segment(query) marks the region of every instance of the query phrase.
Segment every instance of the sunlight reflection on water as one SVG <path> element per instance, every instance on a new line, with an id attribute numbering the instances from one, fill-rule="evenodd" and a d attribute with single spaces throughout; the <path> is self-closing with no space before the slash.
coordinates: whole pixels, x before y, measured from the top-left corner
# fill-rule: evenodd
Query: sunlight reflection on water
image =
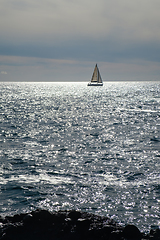
<path id="1" fill-rule="evenodd" d="M 160 211 L 159 203 L 160 199 L 160 176 L 159 172 L 160 166 L 160 150 L 159 146 L 160 140 L 160 107 L 159 103 L 160 95 L 160 82 L 133 82 L 129 83 L 117 82 L 105 82 L 103 88 L 88 88 L 86 83 L 0 83 L 2 93 L 0 111 L 1 115 L 0 124 L 1 129 L 0 142 L 1 149 L 0 154 L 1 159 L 0 174 L 1 215 L 12 214 L 23 211 L 27 211 L 41 207 L 51 210 L 68 209 L 76 209 L 93 212 L 102 215 L 111 215 L 117 220 L 125 224 L 127 222 L 135 224 L 142 230 L 147 230 L 151 224 L 158 224 Z"/>

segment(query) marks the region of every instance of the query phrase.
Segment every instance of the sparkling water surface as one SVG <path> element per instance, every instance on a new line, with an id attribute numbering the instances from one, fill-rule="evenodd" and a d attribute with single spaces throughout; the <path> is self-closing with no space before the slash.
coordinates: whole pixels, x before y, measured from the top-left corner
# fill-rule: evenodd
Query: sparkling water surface
<path id="1" fill-rule="evenodd" d="M 136 225 L 141 231 L 148 231 L 151 225 L 160 225 L 160 82 L 105 82 L 103 87 L 87 87 L 87 83 L 73 83 L 0 83 L 0 215 L 4 216 L 34 210 L 38 208 L 47 209 L 51 211 L 69 209 L 75 209 L 112 217 L 122 224 L 131 223 Z"/>

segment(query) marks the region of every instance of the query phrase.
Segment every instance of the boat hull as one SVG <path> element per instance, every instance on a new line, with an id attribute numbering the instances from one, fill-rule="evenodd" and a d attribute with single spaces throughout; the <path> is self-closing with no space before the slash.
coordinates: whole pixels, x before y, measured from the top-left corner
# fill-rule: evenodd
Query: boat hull
<path id="1" fill-rule="evenodd" d="M 88 83 L 87 87 L 88 86 L 103 86 L 103 83 Z"/>

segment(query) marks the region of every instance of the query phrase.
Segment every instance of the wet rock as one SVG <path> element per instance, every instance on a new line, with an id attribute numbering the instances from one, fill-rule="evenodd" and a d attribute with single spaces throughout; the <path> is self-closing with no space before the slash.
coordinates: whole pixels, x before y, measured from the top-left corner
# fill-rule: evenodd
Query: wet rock
<path id="1" fill-rule="evenodd" d="M 10 223 L 11 222 L 12 223 L 21 222 L 26 214 L 17 214 L 13 216 L 6 216 L 5 220 L 6 224 L 8 221 Z"/>
<path id="2" fill-rule="evenodd" d="M 66 219 L 67 219 L 67 217 L 66 213 L 62 212 L 58 212 L 54 214 L 53 215 L 53 219 L 52 220 L 55 226 L 56 225 L 60 225 L 64 224 Z"/>
<path id="3" fill-rule="evenodd" d="M 11 217 L 0 218 L 0 240 L 15 240 L 45 240 L 86 240 L 141 240 L 160 240 L 160 228 L 152 229 L 148 235 L 141 234 L 139 230 L 136 226 L 132 225 L 128 225 L 124 228 L 110 218 L 98 216 L 90 213 L 75 211 L 76 210 L 68 211 L 61 211 L 52 213 L 48 211 L 39 209 L 30 213 L 22 214 L 18 214 Z"/>
<path id="4" fill-rule="evenodd" d="M 139 230 L 136 226 L 132 225 L 127 225 L 124 229 L 123 231 L 123 235 L 126 239 L 130 240 L 131 239 L 135 240 L 133 239 L 137 240 L 141 239 L 141 234 Z"/>
<path id="5" fill-rule="evenodd" d="M 23 221 L 24 225 L 31 225 L 33 222 L 34 221 L 33 216 L 32 214 L 27 214 L 23 217 Z"/>
<path id="6" fill-rule="evenodd" d="M 79 218 L 77 221 L 76 226 L 76 231 L 81 232 L 81 231 L 85 232 L 88 231 L 90 224 L 91 223 L 89 219 L 83 219 Z"/>
<path id="7" fill-rule="evenodd" d="M 74 220 L 74 222 L 78 220 L 78 218 L 81 218 L 81 213 L 78 211 L 72 210 L 74 211 L 71 211 L 68 215 L 68 217 L 72 219 L 73 222 Z"/>
<path id="8" fill-rule="evenodd" d="M 36 210 L 36 211 L 31 213 L 34 219 L 38 221 L 45 221 L 43 222 L 47 221 L 51 221 L 52 219 L 52 215 L 49 211 L 45 210 L 40 210 L 42 209 L 38 210 L 40 209 Z"/>
<path id="9" fill-rule="evenodd" d="M 150 235 L 150 239 L 156 240 L 160 240 L 160 229 L 158 228 L 156 229 L 151 229 L 150 232 L 149 237 Z"/>
<path id="10" fill-rule="evenodd" d="M 4 219 L 1 215 L 0 217 L 0 223 L 5 223 L 5 217 Z"/>
<path id="11" fill-rule="evenodd" d="M 89 235 L 91 239 L 98 239 L 98 240 L 100 239 L 109 240 L 111 234 L 113 229 L 111 226 L 103 226 L 105 227 L 98 225 L 100 226 L 96 226 L 96 224 L 92 230 L 91 228 Z"/>
<path id="12" fill-rule="evenodd" d="M 121 240 L 122 238 L 122 232 L 120 231 L 115 231 L 111 232 L 111 234 L 109 236 L 109 240 Z"/>
<path id="13" fill-rule="evenodd" d="M 26 214 L 17 214 L 13 216 L 11 221 L 13 222 L 11 223 L 21 222 Z"/>
<path id="14" fill-rule="evenodd" d="M 46 228 L 52 224 L 54 220 L 53 214 L 48 211 L 44 210 L 39 210 L 39 209 L 33 212 L 31 212 L 31 214 L 33 217 L 32 219 L 31 215 L 29 218 L 33 225 L 34 225 L 41 228 Z"/>
<path id="15" fill-rule="evenodd" d="M 18 224 L 17 224 L 10 223 L 6 224 L 2 233 L 3 237 L 2 239 L 5 237 L 7 237 L 7 239 L 14 239 L 14 236 L 17 236 L 19 233 L 19 228 Z"/>

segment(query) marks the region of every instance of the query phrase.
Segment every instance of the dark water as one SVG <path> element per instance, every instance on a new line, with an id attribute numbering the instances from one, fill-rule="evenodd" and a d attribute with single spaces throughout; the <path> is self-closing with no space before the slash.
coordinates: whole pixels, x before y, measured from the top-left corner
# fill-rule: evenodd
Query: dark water
<path id="1" fill-rule="evenodd" d="M 87 87 L 87 83 L 0 83 L 0 215 L 12 215 L 16 213 L 29 211 L 38 208 L 44 208 L 49 210 L 74 209 L 91 212 L 101 215 L 108 215 L 122 223 L 133 223 L 145 232 L 152 225 L 160 225 L 160 82 L 106 82 L 103 87 Z"/>

